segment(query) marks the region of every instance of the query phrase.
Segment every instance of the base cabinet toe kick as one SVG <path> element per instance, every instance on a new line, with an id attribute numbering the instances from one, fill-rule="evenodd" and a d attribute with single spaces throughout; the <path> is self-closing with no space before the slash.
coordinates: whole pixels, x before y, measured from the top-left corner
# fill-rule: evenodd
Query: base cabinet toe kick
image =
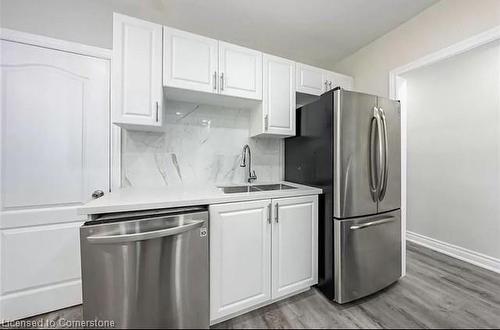
<path id="1" fill-rule="evenodd" d="M 318 282 L 318 195 L 305 196 L 210 205 L 209 209 L 210 223 L 210 323 L 215 324 L 252 310 L 305 291 Z"/>

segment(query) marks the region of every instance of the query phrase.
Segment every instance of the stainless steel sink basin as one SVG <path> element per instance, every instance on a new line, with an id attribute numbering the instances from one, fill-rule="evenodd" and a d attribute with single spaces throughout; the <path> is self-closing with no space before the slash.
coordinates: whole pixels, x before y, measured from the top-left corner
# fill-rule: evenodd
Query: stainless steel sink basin
<path id="1" fill-rule="evenodd" d="M 263 185 L 258 185 L 252 186 L 260 190 L 265 191 L 275 190 L 279 190 L 296 189 L 296 187 L 291 186 L 284 184 L 267 184 Z"/>
<path id="2" fill-rule="evenodd" d="M 223 186 L 217 187 L 225 193 L 241 193 L 255 191 L 259 191 L 252 186 L 248 186 L 244 185 L 246 186 Z"/>
<path id="3" fill-rule="evenodd" d="M 218 188 L 224 192 L 229 194 L 232 193 L 243 193 L 263 191 L 283 190 L 292 189 L 296 189 L 296 187 L 291 186 L 284 184 L 264 184 L 260 185 L 252 185 L 230 186 L 219 186 Z"/>

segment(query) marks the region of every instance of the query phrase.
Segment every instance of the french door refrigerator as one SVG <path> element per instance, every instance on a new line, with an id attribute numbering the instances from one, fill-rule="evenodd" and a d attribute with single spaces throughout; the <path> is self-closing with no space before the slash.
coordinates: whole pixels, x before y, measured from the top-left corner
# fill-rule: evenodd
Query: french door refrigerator
<path id="1" fill-rule="evenodd" d="M 401 275 L 401 229 L 400 200 L 401 190 L 400 169 L 401 165 L 400 116 L 400 103 L 386 98 L 336 88 L 322 95 L 320 99 L 297 110 L 297 136 L 285 139 L 285 180 L 320 187 L 325 191 L 320 200 L 319 215 L 319 289 L 329 298 L 339 303 L 345 303 L 373 293 L 398 280 Z"/>

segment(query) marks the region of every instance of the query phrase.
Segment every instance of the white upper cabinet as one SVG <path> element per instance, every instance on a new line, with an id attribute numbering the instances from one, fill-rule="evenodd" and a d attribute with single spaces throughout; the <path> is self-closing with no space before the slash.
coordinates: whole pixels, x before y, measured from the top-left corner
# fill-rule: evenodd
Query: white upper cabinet
<path id="1" fill-rule="evenodd" d="M 217 40 L 178 30 L 166 27 L 164 29 L 164 85 L 168 87 L 172 87 L 199 91 L 211 93 L 217 93 L 218 57 L 217 50 L 218 44 Z"/>
<path id="2" fill-rule="evenodd" d="M 139 130 L 154 130 L 162 127 L 163 119 L 163 99 L 169 99 L 190 102 L 251 109 L 250 136 L 263 136 L 286 137 L 295 135 L 295 108 L 314 101 L 323 93 L 338 86 L 347 89 L 352 89 L 353 81 L 351 77 L 308 65 L 269 55 L 265 55 L 259 51 L 232 44 L 115 13 L 114 18 L 113 43 L 112 90 L 113 122 L 125 128 Z"/>
<path id="3" fill-rule="evenodd" d="M 272 298 L 276 299 L 309 287 L 316 284 L 318 281 L 317 245 L 318 239 L 318 219 L 317 210 L 318 196 L 304 196 L 300 197 L 273 199 L 272 259 Z"/>
<path id="4" fill-rule="evenodd" d="M 353 78 L 349 76 L 330 71 L 326 71 L 326 83 L 328 87 L 327 91 L 335 88 L 338 87 L 344 88 L 342 89 L 352 90 L 353 86 Z"/>
<path id="5" fill-rule="evenodd" d="M 289 136 L 295 135 L 295 62 L 267 54 L 263 54 L 263 95 L 262 108 L 252 113 L 252 136 L 266 135 Z"/>
<path id="6" fill-rule="evenodd" d="M 300 63 L 296 63 L 296 91 L 302 93 L 315 95 L 320 96 L 325 90 L 325 70 L 315 67 L 307 65 Z"/>
<path id="7" fill-rule="evenodd" d="M 231 44 L 225 42 L 219 41 L 219 86 L 220 94 L 245 98 L 260 100 L 262 99 L 262 53 L 258 51 Z"/>
<path id="8" fill-rule="evenodd" d="M 137 129 L 148 129 L 162 126 L 162 106 L 163 102 L 162 77 L 162 29 L 161 25 L 114 13 L 113 23 L 113 50 L 112 73 L 113 82 L 112 87 L 113 122 L 126 128 Z"/>

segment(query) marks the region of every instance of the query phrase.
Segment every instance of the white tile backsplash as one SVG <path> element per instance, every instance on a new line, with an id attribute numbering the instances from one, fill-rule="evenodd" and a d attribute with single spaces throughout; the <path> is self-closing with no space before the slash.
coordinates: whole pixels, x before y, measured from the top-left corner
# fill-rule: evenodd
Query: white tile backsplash
<path id="1" fill-rule="evenodd" d="M 139 187 L 209 183 L 240 183 L 245 182 L 247 168 L 240 167 L 242 147 L 246 144 L 250 145 L 252 153 L 252 167 L 256 172 L 259 181 L 277 181 L 282 179 L 282 154 L 283 143 L 282 139 L 262 138 L 249 138 L 250 109 L 235 109 L 168 101 L 163 132 L 123 131 L 122 158 L 122 185 Z"/>

